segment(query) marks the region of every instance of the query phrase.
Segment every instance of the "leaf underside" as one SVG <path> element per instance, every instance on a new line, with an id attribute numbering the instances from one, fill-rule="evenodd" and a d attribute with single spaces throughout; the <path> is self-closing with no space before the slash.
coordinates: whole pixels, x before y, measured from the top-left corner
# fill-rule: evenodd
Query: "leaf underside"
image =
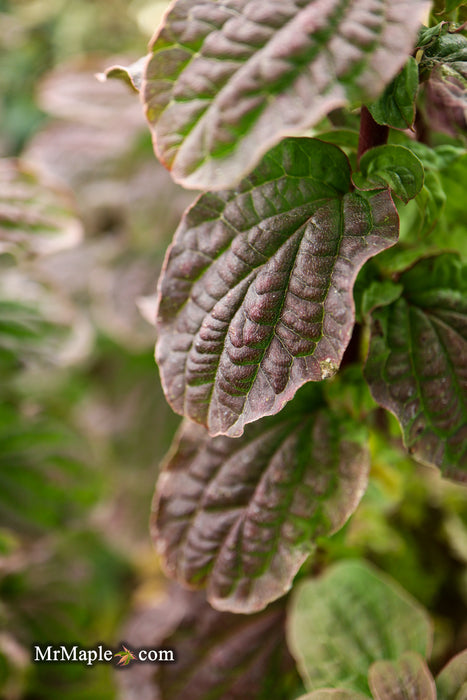
<path id="1" fill-rule="evenodd" d="M 330 111 L 346 104 L 374 99 L 403 65 L 411 52 L 421 20 L 431 4 L 425 0 L 216 0 L 179 0 L 172 7 L 151 46 L 152 56 L 146 68 L 142 91 L 148 119 L 152 127 L 157 154 L 179 183 L 197 189 L 220 189 L 231 186 L 253 168 L 263 154 L 285 136 L 301 135 Z"/>
<path id="2" fill-rule="evenodd" d="M 278 415 L 250 425 L 241 438 L 209 437 L 203 428 L 187 421 L 183 427 L 176 448 L 162 472 L 158 484 L 152 520 L 152 533 L 167 573 L 186 585 L 207 587 L 208 600 L 218 609 L 246 613 L 261 609 L 288 590 L 300 566 L 309 555 L 316 536 L 329 534 L 339 528 L 356 508 L 367 484 L 368 460 L 366 448 L 344 434 L 343 424 L 316 399 L 316 387 L 312 385 L 302 391 L 295 402 Z"/>
<path id="3" fill-rule="evenodd" d="M 174 650 L 175 663 L 132 664 L 119 678 L 126 700 L 140 700 L 144 698 L 159 698 L 163 700 L 240 700 L 263 700 L 268 696 L 265 690 L 266 683 L 274 683 L 277 700 L 286 700 L 290 696 L 284 688 L 296 682 L 293 662 L 285 644 L 284 623 L 285 613 L 283 600 L 260 613 L 246 617 L 216 611 L 206 601 L 202 593 L 185 591 L 175 586 L 170 589 L 171 596 L 159 606 L 145 609 L 135 615 L 125 633 L 129 643 L 136 647 Z"/>
<path id="4" fill-rule="evenodd" d="M 424 660 L 419 654 L 412 652 L 406 652 L 396 662 L 386 661 L 376 661 L 369 670 L 369 682 L 374 700 L 436 700 L 436 689 L 434 680 Z"/>
<path id="5" fill-rule="evenodd" d="M 425 463 L 439 467 L 446 476 L 463 482 L 467 481 L 467 302 L 466 269 L 453 253 L 422 261 L 399 279 L 405 288 L 403 296 L 394 303 L 375 311 L 372 316 L 370 347 L 365 372 L 374 399 L 381 405 L 395 414 L 402 427 L 405 445 L 413 456 Z"/>
<path id="6" fill-rule="evenodd" d="M 310 690 L 326 687 L 340 688 L 362 693 L 371 697 L 367 679 L 368 670 L 372 663 L 379 660 L 397 660 L 405 651 L 415 651 L 423 656 L 427 655 L 431 642 L 431 630 L 428 616 L 404 590 L 399 588 L 396 583 L 379 574 L 367 565 L 354 560 L 346 560 L 331 567 L 319 578 L 300 583 L 292 596 L 287 625 L 288 643 L 306 685 Z"/>
<path id="7" fill-rule="evenodd" d="M 354 322 L 353 283 L 364 261 L 395 243 L 398 233 L 398 216 L 389 192 L 350 194 L 349 162 L 337 147 L 312 139 L 286 139 L 266 155 L 259 167 L 234 190 L 205 194 L 186 213 L 167 256 L 159 284 L 157 359 L 166 396 L 174 410 L 206 426 L 211 434 L 241 435 L 245 424 L 278 412 L 304 382 L 321 380 L 336 373 L 351 335 Z"/>

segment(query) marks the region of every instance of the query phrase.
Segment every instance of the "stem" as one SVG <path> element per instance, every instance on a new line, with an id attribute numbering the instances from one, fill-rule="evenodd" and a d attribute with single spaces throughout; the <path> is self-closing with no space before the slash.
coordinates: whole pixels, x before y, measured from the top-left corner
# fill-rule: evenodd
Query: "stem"
<path id="1" fill-rule="evenodd" d="M 360 126 L 359 140 L 357 158 L 359 163 L 361 158 L 365 152 L 374 147 L 386 144 L 389 132 L 389 127 L 378 124 L 373 118 L 367 107 L 363 105 L 361 109 Z"/>

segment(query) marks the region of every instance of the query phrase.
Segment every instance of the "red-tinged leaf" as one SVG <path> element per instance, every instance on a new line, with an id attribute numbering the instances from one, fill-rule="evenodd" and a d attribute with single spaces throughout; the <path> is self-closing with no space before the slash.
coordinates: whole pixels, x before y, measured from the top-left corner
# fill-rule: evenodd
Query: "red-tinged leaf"
<path id="1" fill-rule="evenodd" d="M 144 698 L 156 698 L 160 700 L 261 700 L 289 700 L 299 681 L 285 642 L 284 625 L 285 616 L 283 600 L 260 613 L 249 616 L 220 613 L 207 604 L 203 595 L 172 587 L 168 598 L 157 607 L 145 608 L 134 616 L 124 636 L 132 646 L 160 650 L 173 650 L 175 663 L 142 663 L 130 666 L 126 672 L 118 676 L 125 700 L 140 700 Z"/>
<path id="2" fill-rule="evenodd" d="M 465 650 L 453 658 L 441 671 L 436 679 L 437 695 L 438 700 L 465 700 L 467 697 L 467 650 Z"/>
<path id="3" fill-rule="evenodd" d="M 413 456 L 425 463 L 439 467 L 446 476 L 463 482 L 467 481 L 467 270 L 455 254 L 447 254 L 423 260 L 399 279 L 404 288 L 403 296 L 395 302 L 373 312 L 372 317 L 370 347 L 365 372 L 373 397 L 378 403 L 395 414 L 402 427 L 405 445 Z"/>
<path id="4" fill-rule="evenodd" d="M 398 216 L 389 193 L 349 193 L 350 179 L 348 160 L 337 147 L 312 139 L 287 139 L 265 156 L 259 167 L 234 190 L 205 194 L 187 211 L 169 250 L 159 284 L 158 337 L 156 355 L 166 396 L 175 411 L 207 426 L 210 434 L 241 435 L 246 424 L 281 410 L 302 384 L 331 376 L 337 371 L 354 327 L 353 283 L 365 260 L 395 243 L 398 233 Z"/>
<path id="5" fill-rule="evenodd" d="M 231 186 L 254 167 L 264 153 L 286 136 L 301 135 L 330 111 L 345 104 L 375 99 L 404 64 L 413 47 L 419 25 L 431 3 L 423 0 L 263 0 L 179 0 L 173 4 L 151 46 L 152 56 L 146 68 L 142 92 L 158 155 L 179 183 L 195 189 L 219 189 Z"/>
<path id="6" fill-rule="evenodd" d="M 424 84 L 426 92 L 426 110 L 430 128 L 444 132 L 455 137 L 467 130 L 467 38 L 460 33 L 451 33 L 449 23 L 440 26 L 439 35 L 427 46 L 420 64 L 420 72 L 430 75 Z"/>
<path id="7" fill-rule="evenodd" d="M 368 458 L 358 424 L 343 422 L 326 409 L 316 386 L 308 386 L 280 415 L 260 421 L 249 427 L 241 438 L 235 439 L 220 436 L 210 439 L 204 429 L 186 421 L 159 479 L 152 522 L 152 534 L 168 574 L 183 583 L 194 586 L 206 586 L 208 599 L 215 608 L 247 613 L 261 609 L 288 590 L 298 569 L 309 555 L 316 537 L 329 534 L 340 528 L 357 506 L 367 484 Z"/>
<path id="8" fill-rule="evenodd" d="M 406 652 L 398 661 L 376 661 L 369 670 L 369 683 L 374 700 L 436 700 L 436 689 L 434 680 L 423 658 L 415 652 Z"/>

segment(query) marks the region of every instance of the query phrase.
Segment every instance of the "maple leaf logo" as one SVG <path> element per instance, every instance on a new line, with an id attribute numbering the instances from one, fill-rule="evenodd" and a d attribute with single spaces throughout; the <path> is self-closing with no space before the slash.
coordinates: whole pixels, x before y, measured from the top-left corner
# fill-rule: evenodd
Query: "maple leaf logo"
<path id="1" fill-rule="evenodd" d="M 119 652 L 114 654 L 115 657 L 121 657 L 117 665 L 127 666 L 132 660 L 136 660 L 136 658 L 134 654 L 128 649 L 123 645 L 122 646 L 124 651 Z"/>

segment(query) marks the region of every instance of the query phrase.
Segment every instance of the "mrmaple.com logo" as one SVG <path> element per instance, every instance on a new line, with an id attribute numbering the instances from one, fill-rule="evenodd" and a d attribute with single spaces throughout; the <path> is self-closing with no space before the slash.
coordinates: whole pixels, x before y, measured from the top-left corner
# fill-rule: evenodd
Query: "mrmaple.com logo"
<path id="1" fill-rule="evenodd" d="M 33 645 L 33 661 L 39 663 L 80 663 L 91 666 L 97 663 L 109 663 L 114 662 L 118 666 L 127 666 L 133 662 L 146 663 L 163 662 L 175 662 L 175 655 L 173 650 L 165 649 L 145 649 L 131 650 L 126 646 L 122 644 L 122 650 L 116 652 L 100 644 L 92 648 L 83 648 L 76 645 L 71 646 L 63 645 L 57 646 L 49 645 Z"/>

